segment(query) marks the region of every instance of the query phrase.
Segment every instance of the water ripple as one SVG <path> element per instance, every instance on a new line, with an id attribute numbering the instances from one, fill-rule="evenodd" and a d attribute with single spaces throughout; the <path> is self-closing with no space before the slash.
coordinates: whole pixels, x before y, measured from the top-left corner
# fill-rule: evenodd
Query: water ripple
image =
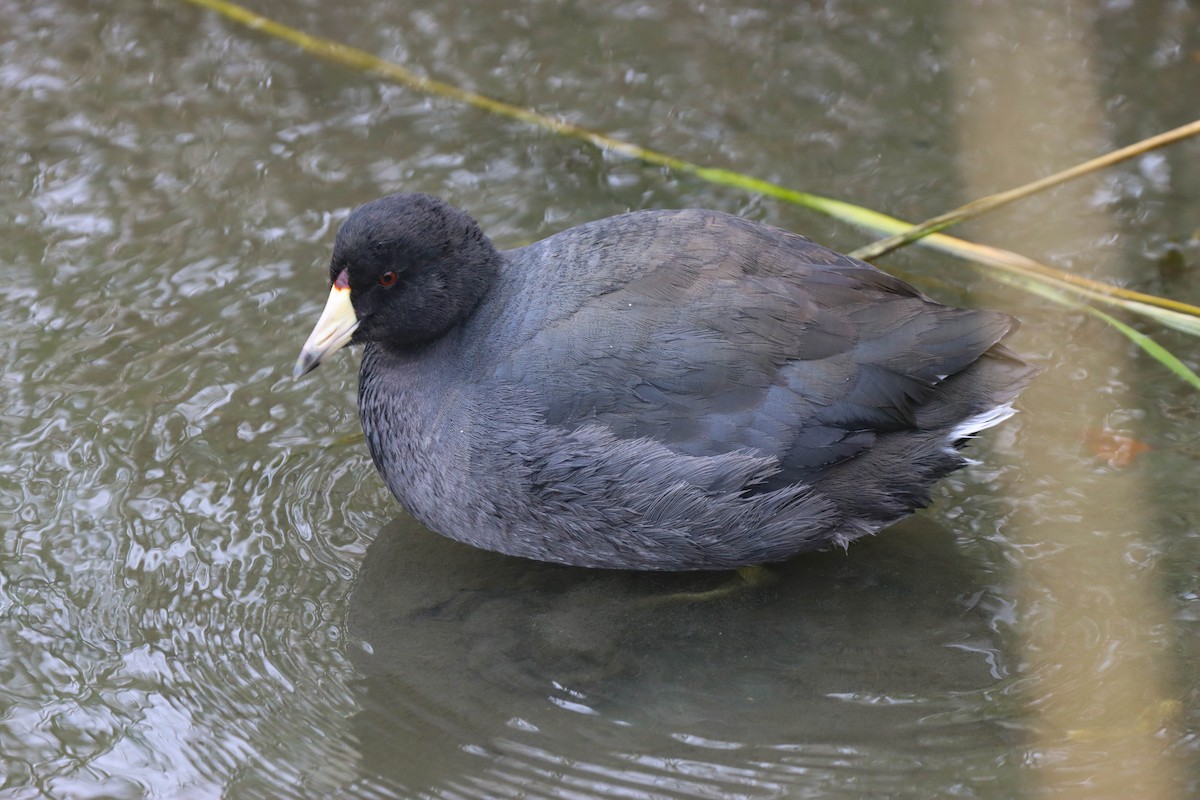
<path id="1" fill-rule="evenodd" d="M 1103 715 L 1058 730 L 1039 716 L 1140 666 L 1148 642 L 1179 687 L 1132 692 L 1146 730 L 1184 764 L 1197 761 L 1200 522 L 1195 505 L 1197 395 L 1145 369 L 1107 367 L 1096 357 L 1114 347 L 1076 319 L 999 298 L 1029 319 L 1021 346 L 1107 405 L 1104 420 L 1084 419 L 1080 403 L 1030 392 L 1029 413 L 976 445 L 986 463 L 945 483 L 931 512 L 846 554 L 825 554 L 778 569 L 776 580 L 701 605 L 662 598 L 719 585 L 725 576 L 650 576 L 572 571 L 478 553 L 430 535 L 399 514 L 356 435 L 353 357 L 336 360 L 299 385 L 287 373 L 323 299 L 327 252 L 335 225 L 363 198 L 403 188 L 440 192 L 467 206 L 506 247 L 630 207 L 710 206 L 849 243 L 833 224 L 327 67 L 181 4 L 0 3 L 0 97 L 6 130 L 0 167 L 0 360 L 0 515 L 0 692 L 0 793 L 7 797 L 644 797 L 1018 796 L 1039 764 L 1060 765 L 1084 741 L 1083 760 L 1063 773 L 1077 783 L 1121 752 Z M 313 1 L 290 6 L 294 24 L 428 67 L 430 73 L 699 159 L 917 215 L 959 203 L 943 27 L 936 16 L 889 8 L 654 5 L 616 2 L 512 4 L 469 16 L 452 4 L 364 4 L 353 14 Z M 1165 128 L 1196 95 L 1193 72 L 1133 64 L 1125 39 L 1096 53 L 1100 69 L 1138 89 L 1109 98 L 1120 141 Z M 1109 209 L 1143 238 L 1186 236 L 1197 214 L 1186 163 L 1170 153 L 1151 180 L 1125 175 L 1131 205 Z M 1090 424 L 1133 427 L 1156 449 L 1126 473 L 1146 486 L 1144 526 L 1111 525 L 1123 479 L 1071 437 Z M 1098 36 L 1156 36 L 1151 11 L 1102 10 Z M 1139 579 L 1163 586 L 1164 609 L 1154 620 L 1127 616 L 1118 597 Z M 1163 53 L 1186 53 L 1193 20 L 1180 3 L 1161 11 Z M 1131 253 L 1171 293 L 1195 294 L 1195 270 L 1176 276 Z M 1097 542 L 1116 554 L 1120 578 L 1097 581 Z M 1086 272 L 1089 248 L 1121 249 L 1107 240 L 1074 243 L 1066 256 Z M 1069 632 L 1079 651 L 1059 652 L 1052 637 L 1025 640 L 1029 629 Z M 1130 100 L 1149 86 L 1170 86 L 1154 109 Z M 1084 599 L 1092 614 L 1063 620 L 1062 601 Z M 1053 563 L 1062 583 L 1026 580 Z M 1067 443 L 1034 457 L 1053 431 Z"/>

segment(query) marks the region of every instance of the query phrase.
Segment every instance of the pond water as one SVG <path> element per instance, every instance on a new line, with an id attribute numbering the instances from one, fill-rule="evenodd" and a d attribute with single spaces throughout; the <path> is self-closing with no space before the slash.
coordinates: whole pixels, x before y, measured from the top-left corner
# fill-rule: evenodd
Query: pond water
<path id="1" fill-rule="evenodd" d="M 797 558 L 742 586 L 726 574 L 664 575 L 582 571 L 481 553 L 434 536 L 402 513 L 375 474 L 357 429 L 355 355 L 343 354 L 297 385 L 288 374 L 324 300 L 327 258 L 336 227 L 354 205 L 397 189 L 431 191 L 470 211 L 503 247 L 523 244 L 574 224 L 635 208 L 709 206 L 791 229 L 847 251 L 871 237 L 815 214 L 637 162 L 334 66 L 182 2 L 0 1 L 0 356 L 3 360 L 0 561 L 0 795 L 13 798 L 408 797 L 1193 797 L 1200 794 L 1200 468 L 1200 396 L 1102 323 L 998 285 L 953 261 L 914 247 L 881 262 L 945 301 L 1003 308 L 1025 321 L 1013 345 L 1047 369 L 1021 401 L 1022 413 L 972 446 L 981 463 L 944 482 L 931 509 L 847 551 Z M 684 2 L 317 3 L 262 0 L 255 10 L 453 82 L 707 165 L 726 167 L 916 220 L 1191 120 L 1200 94 L 1200 10 L 1185 1 L 1089 4 Z M 1089 276 L 1200 301 L 1200 144 L 1190 141 L 964 227 L 963 233 Z M 1199 368 L 1196 340 L 1139 322 L 1138 326 Z"/>

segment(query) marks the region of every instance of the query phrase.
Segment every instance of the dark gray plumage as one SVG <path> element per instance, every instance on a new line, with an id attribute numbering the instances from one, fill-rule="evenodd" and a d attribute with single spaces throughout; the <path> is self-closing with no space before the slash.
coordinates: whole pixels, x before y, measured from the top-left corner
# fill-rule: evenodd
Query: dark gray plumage
<path id="1" fill-rule="evenodd" d="M 498 252 L 470 217 L 432 197 L 401 193 L 356 209 L 338 233 L 331 265 L 332 299 L 297 366 L 297 377 L 347 341 L 366 345 L 360 375 L 359 412 L 375 464 L 402 505 L 436 532 L 476 546 L 526 557 L 584 566 L 666 570 L 720 568 L 778 560 L 814 548 L 847 543 L 926 506 L 932 484 L 965 463 L 955 448 L 969 435 L 1009 416 L 1011 402 L 1036 371 L 998 343 L 1016 324 L 1002 313 L 951 308 L 933 302 L 903 282 L 797 235 L 713 211 L 641 211 L 585 224 L 516 251 Z M 337 305 L 342 323 L 335 338 L 327 321 Z"/>

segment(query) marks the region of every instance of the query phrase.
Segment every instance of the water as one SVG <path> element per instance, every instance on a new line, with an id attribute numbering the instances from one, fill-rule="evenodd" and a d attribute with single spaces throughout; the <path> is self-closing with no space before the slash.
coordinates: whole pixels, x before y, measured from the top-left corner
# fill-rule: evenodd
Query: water
<path id="1" fill-rule="evenodd" d="M 325 263 L 336 225 L 356 203 L 401 188 L 435 192 L 470 210 L 503 246 L 631 208 L 709 206 L 801 231 L 843 250 L 864 242 L 862 235 L 820 217 L 634 162 L 330 66 L 182 3 L 0 2 L 7 29 L 0 36 L 0 356 L 3 360 L 0 581 L 0 794 L 6 797 L 832 797 L 1193 796 L 1200 790 L 1198 632 L 1197 395 L 1105 328 L 914 250 L 885 262 L 947 301 L 1003 307 L 1025 319 L 1015 345 L 1047 368 L 1013 420 L 973 446 L 983 463 L 944 483 L 934 508 L 866 543 L 775 567 L 762 582 L 730 587 L 731 575 L 662 576 L 578 571 L 481 554 L 429 534 L 399 512 L 355 440 L 354 357 L 341 356 L 298 385 L 287 374 L 324 298 Z M 1200 92 L 1200 17 L 1185 3 L 1034 6 L 993 19 L 988 5 L 709 3 L 498 3 L 466 11 L 449 3 L 263 3 L 255 9 L 495 96 L 541 108 L 667 152 L 918 218 L 1189 120 Z M 1189 142 L 1005 212 L 965 232 L 1084 273 L 1195 301 L 1199 297 L 1200 150 Z M 1151 446 L 1125 464 L 1103 433 L 1111 430 Z M 1195 366 L 1196 340 L 1144 327 Z"/>

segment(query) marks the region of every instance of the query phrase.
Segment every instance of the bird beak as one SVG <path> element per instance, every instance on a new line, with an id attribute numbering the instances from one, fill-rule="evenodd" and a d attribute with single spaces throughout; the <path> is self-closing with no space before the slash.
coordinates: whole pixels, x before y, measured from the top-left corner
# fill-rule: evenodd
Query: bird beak
<path id="1" fill-rule="evenodd" d="M 340 280 L 331 289 L 327 303 L 315 327 L 305 343 L 293 370 L 293 380 L 297 380 L 318 366 L 324 358 L 348 344 L 359 323 L 350 299 L 349 285 L 339 286 Z"/>

